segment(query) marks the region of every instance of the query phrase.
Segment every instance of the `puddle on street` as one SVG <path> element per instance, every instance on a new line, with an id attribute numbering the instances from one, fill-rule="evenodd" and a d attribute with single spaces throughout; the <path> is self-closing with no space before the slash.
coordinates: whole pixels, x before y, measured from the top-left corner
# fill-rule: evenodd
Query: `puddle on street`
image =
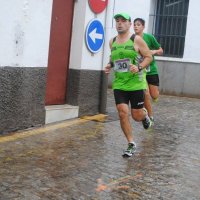
<path id="1" fill-rule="evenodd" d="M 29 132 L 29 135 L 22 134 L 13 138 L 2 139 L 0 143 L 0 199 L 80 199 L 102 200 L 125 199 L 151 199 L 156 200 L 160 199 L 171 200 L 194 200 L 199 199 L 200 195 L 199 187 L 200 183 L 200 147 L 199 143 L 200 139 L 200 129 L 198 116 L 200 108 L 200 102 L 196 100 L 181 99 L 163 96 L 155 107 L 155 112 L 160 113 L 155 118 L 155 126 L 149 131 L 145 131 L 140 123 L 132 122 L 135 137 L 137 144 L 137 150 L 134 156 L 128 159 L 124 159 L 121 155 L 127 144 L 121 130 L 116 111 L 113 107 L 107 115 L 93 116 L 86 116 L 79 120 L 68 125 L 64 123 L 58 124 L 51 128 L 39 129 L 39 133 Z"/>

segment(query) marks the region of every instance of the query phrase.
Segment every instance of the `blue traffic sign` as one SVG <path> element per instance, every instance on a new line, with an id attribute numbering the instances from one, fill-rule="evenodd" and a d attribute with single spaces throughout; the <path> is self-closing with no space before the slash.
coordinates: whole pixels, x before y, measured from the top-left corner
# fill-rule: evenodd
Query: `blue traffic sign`
<path id="1" fill-rule="evenodd" d="M 89 50 L 93 53 L 97 53 L 101 48 L 104 42 L 104 29 L 102 23 L 97 19 L 93 19 L 88 23 L 85 35 L 86 35 L 86 43 Z"/>

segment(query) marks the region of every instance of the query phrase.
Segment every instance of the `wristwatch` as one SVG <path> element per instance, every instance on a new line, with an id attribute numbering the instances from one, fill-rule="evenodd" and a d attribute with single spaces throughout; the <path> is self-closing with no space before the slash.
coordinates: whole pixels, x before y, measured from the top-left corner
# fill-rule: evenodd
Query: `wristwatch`
<path id="1" fill-rule="evenodd" d="M 142 66 L 138 65 L 138 68 L 139 72 L 143 69 Z"/>
<path id="2" fill-rule="evenodd" d="M 108 64 L 112 65 L 111 66 L 112 69 L 114 66 L 114 64 L 111 60 Z"/>

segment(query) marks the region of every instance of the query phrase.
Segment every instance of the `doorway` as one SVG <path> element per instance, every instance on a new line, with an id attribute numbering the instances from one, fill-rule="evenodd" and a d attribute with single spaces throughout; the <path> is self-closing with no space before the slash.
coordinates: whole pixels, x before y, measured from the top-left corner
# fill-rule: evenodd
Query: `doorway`
<path id="1" fill-rule="evenodd" d="M 52 16 L 51 23 L 50 39 L 49 50 L 48 62 L 47 75 L 46 94 L 45 99 L 45 105 L 61 105 L 66 103 L 67 89 L 67 83 L 69 64 L 70 48 L 71 40 L 72 26 L 73 16 L 74 4 L 74 0 L 53 0 Z"/>

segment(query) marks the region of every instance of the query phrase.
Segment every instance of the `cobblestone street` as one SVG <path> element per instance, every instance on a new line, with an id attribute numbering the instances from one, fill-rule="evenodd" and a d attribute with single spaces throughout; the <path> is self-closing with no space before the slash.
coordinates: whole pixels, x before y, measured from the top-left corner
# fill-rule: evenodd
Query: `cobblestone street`
<path id="1" fill-rule="evenodd" d="M 143 129 L 142 124 L 132 121 L 137 146 L 137 150 L 134 156 L 128 159 L 121 156 L 122 152 L 128 146 L 121 130 L 113 98 L 112 90 L 108 90 L 107 117 L 100 115 L 78 119 L 68 120 L 63 122 L 12 134 L 0 136 L 0 200 L 7 200 L 106 200 L 141 200 L 200 200 L 200 147 L 199 143 L 200 139 L 200 124 L 199 120 L 200 112 L 200 100 L 198 99 L 175 97 L 161 95 L 158 104 L 153 104 L 155 115 L 155 124 L 153 128 L 147 131 Z"/>

